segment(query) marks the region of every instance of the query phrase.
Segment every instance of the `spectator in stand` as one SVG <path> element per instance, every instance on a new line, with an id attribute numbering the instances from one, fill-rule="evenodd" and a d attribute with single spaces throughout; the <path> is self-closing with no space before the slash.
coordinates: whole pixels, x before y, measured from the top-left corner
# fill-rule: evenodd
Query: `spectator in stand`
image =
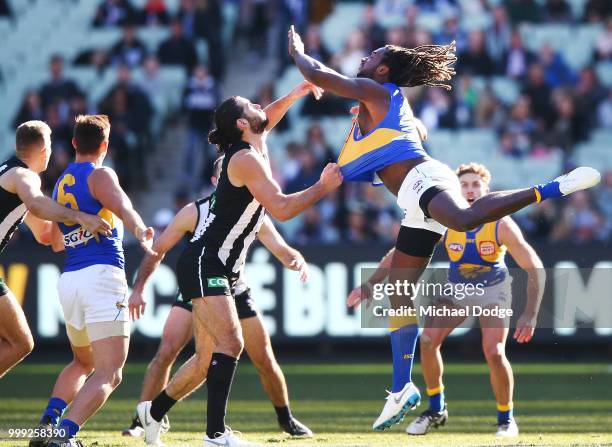
<path id="1" fill-rule="evenodd" d="M 159 67 L 159 61 L 155 55 L 150 55 L 145 59 L 142 75 L 139 79 L 139 85 L 147 96 L 150 98 L 160 94 L 160 92 L 167 92 L 170 87 L 163 77 L 160 76 Z"/>
<path id="2" fill-rule="evenodd" d="M 586 117 L 577 113 L 574 100 L 570 94 L 566 92 L 559 92 L 554 95 L 554 102 L 557 117 L 549 133 L 548 140 L 549 145 L 560 148 L 566 153 L 570 153 L 577 142 L 585 139 L 587 134 L 586 123 Z"/>
<path id="3" fill-rule="evenodd" d="M 584 119 L 586 128 L 590 130 L 597 126 L 597 110 L 600 104 L 607 95 L 608 90 L 601 85 L 593 68 L 591 67 L 585 67 L 580 72 L 578 81 L 574 88 L 575 93 L 577 114 Z"/>
<path id="4" fill-rule="evenodd" d="M 369 222 L 375 222 L 376 218 L 376 213 L 366 209 L 364 205 L 358 202 L 349 205 L 348 208 L 347 224 L 344 237 L 346 241 L 355 244 L 372 242 L 376 239 L 372 228 L 369 224 Z"/>
<path id="5" fill-rule="evenodd" d="M 406 13 L 410 2 L 403 0 L 376 0 L 375 7 L 375 13 L 379 20 L 386 18 L 390 16 L 404 16 Z"/>
<path id="6" fill-rule="evenodd" d="M 40 95 L 44 109 L 52 105 L 58 105 L 60 116 L 63 121 L 67 120 L 68 103 L 74 96 L 82 94 L 74 81 L 65 78 L 63 72 L 63 58 L 58 55 L 53 55 L 50 60 L 50 69 L 51 79 L 41 86 Z"/>
<path id="7" fill-rule="evenodd" d="M 455 11 L 449 11 L 445 16 L 441 30 L 435 36 L 434 43 L 440 45 L 446 45 L 454 40 L 456 42 L 457 52 L 460 54 L 464 52 L 467 48 L 468 42 L 468 37 L 465 31 L 460 26 L 458 13 Z"/>
<path id="8" fill-rule="evenodd" d="M 170 26 L 171 34 L 169 38 L 160 44 L 157 53 L 158 59 L 162 65 L 178 65 L 184 67 L 187 73 L 191 73 L 197 64 L 197 55 L 195 47 L 192 41 L 187 38 L 183 35 L 183 30 L 181 21 L 176 19 L 172 21 Z"/>
<path id="9" fill-rule="evenodd" d="M 253 102 L 260 105 L 264 109 L 273 102 L 277 99 L 275 95 L 275 87 L 273 82 L 267 82 L 262 85 L 258 90 Z M 290 127 L 291 120 L 289 115 L 285 114 L 281 120 L 277 124 L 274 128 L 276 132 L 282 132 L 287 131 Z"/>
<path id="10" fill-rule="evenodd" d="M 13 121 L 12 126 L 16 129 L 21 124 L 27 121 L 34 120 L 44 120 L 44 111 L 40 96 L 36 90 L 29 90 L 26 94 L 22 104 L 16 116 Z"/>
<path id="11" fill-rule="evenodd" d="M 504 56 L 500 72 L 513 79 L 522 80 L 527 76 L 528 68 L 536 59 L 535 55 L 525 48 L 519 31 L 515 30 L 511 35 L 510 42 L 510 46 L 507 52 Z"/>
<path id="12" fill-rule="evenodd" d="M 425 98 L 420 105 L 420 109 L 418 115 L 426 127 L 431 130 L 438 128 L 443 128 L 452 129 L 457 127 L 456 112 L 454 97 L 445 93 L 442 89 L 427 89 L 425 93 Z"/>
<path id="13" fill-rule="evenodd" d="M 295 193 L 311 186 L 317 182 L 322 171 L 321 162 L 313 152 L 301 146 L 298 155 L 298 159 L 300 168 L 297 175 L 292 180 L 287 183 L 286 188 L 287 194 Z"/>
<path id="14" fill-rule="evenodd" d="M 484 31 L 479 30 L 475 30 L 469 33 L 468 42 L 468 47 L 464 52 L 459 54 L 456 69 L 458 74 L 463 74 L 467 73 L 475 75 L 489 76 L 493 74 L 494 70 L 494 65 L 492 60 L 487 51 Z"/>
<path id="15" fill-rule="evenodd" d="M 92 66 L 96 71 L 99 76 L 103 75 L 109 63 L 109 56 L 107 51 L 103 49 L 86 49 L 77 55 L 73 62 L 74 65 L 79 66 Z"/>
<path id="16" fill-rule="evenodd" d="M 364 10 L 362 26 L 367 36 L 368 42 L 367 47 L 367 51 L 372 51 L 383 46 L 388 42 L 385 39 L 385 29 L 379 23 L 377 19 L 375 7 L 372 5 L 367 5 Z M 312 56 L 312 53 L 306 48 L 306 53 Z"/>
<path id="17" fill-rule="evenodd" d="M 523 230 L 528 239 L 545 239 L 549 237 L 558 219 L 557 212 L 554 202 L 550 201 L 544 201 L 536 206 L 528 208 L 527 213 L 520 213 L 513 216 L 519 225 Z"/>
<path id="18" fill-rule="evenodd" d="M 12 11 L 7 1 L 8 0 L 0 0 L 0 17 L 5 17 L 10 18 L 13 16 Z"/>
<path id="19" fill-rule="evenodd" d="M 179 5 L 179 9 L 175 19 L 180 20 L 182 27 L 183 31 L 183 35 L 190 40 L 194 40 L 196 37 L 196 17 L 195 0 L 181 0 Z"/>
<path id="20" fill-rule="evenodd" d="M 532 23 L 538 23 L 542 21 L 542 17 L 543 11 L 537 0 L 504 0 L 503 3 L 513 24 L 517 25 L 525 22 Z"/>
<path id="21" fill-rule="evenodd" d="M 305 145 L 308 150 L 313 152 L 315 156 L 321 163 L 321 169 L 326 164 L 330 162 L 335 162 L 338 153 L 339 155 L 340 148 L 336 148 L 336 152 L 327 142 L 321 124 L 318 122 L 313 122 L 309 127 L 306 134 L 306 140 Z"/>
<path id="22" fill-rule="evenodd" d="M 601 103 L 598 108 L 597 113 L 597 120 L 599 125 L 608 129 L 612 129 L 612 89 L 609 89 L 607 96 Z"/>
<path id="23" fill-rule="evenodd" d="M 331 54 L 322 41 L 320 31 L 320 26 L 315 24 L 310 24 L 307 29 L 304 40 L 305 50 L 311 57 L 323 63 L 328 64 L 331 58 Z"/>
<path id="24" fill-rule="evenodd" d="M 205 39 L 208 49 L 208 61 L 210 70 L 214 77 L 219 80 L 223 79 L 225 72 L 225 54 L 222 37 L 222 31 L 223 19 L 220 0 L 197 0 L 196 4 L 194 20 L 195 34 L 198 39 Z"/>
<path id="25" fill-rule="evenodd" d="M 212 174 L 213 162 L 216 156 L 214 148 L 208 142 L 208 135 L 213 123 L 214 111 L 221 98 L 218 84 L 205 65 L 199 65 L 195 69 L 183 93 L 183 107 L 187 114 L 188 126 L 187 145 L 185 149 L 184 171 L 186 179 L 192 190 L 199 190 L 203 183 L 207 183 Z"/>
<path id="26" fill-rule="evenodd" d="M 588 0 L 585 6 L 584 13 L 584 21 L 593 22 L 601 22 L 609 19 L 612 15 L 612 2 L 609 0 Z"/>
<path id="27" fill-rule="evenodd" d="M 136 11 L 128 0 L 103 0 L 97 8 L 93 22 L 93 27 L 104 27 L 121 26 L 129 22 L 133 22 L 137 19 L 137 15 Z"/>
<path id="28" fill-rule="evenodd" d="M 529 98 L 534 114 L 541 123 L 541 127 L 547 127 L 551 125 L 554 119 L 554 113 L 551 101 L 551 96 L 552 90 L 546 83 L 543 67 L 540 64 L 534 63 L 529 68 L 527 83 L 522 93 Z"/>
<path id="29" fill-rule="evenodd" d="M 360 28 L 354 29 L 348 34 L 345 47 L 341 52 L 334 56 L 334 65 L 337 66 L 341 73 L 347 76 L 353 77 L 357 74 L 362 58 L 366 56 L 366 50 L 365 50 L 367 42 L 365 34 Z"/>
<path id="30" fill-rule="evenodd" d="M 593 207 L 590 197 L 586 191 L 578 191 L 569 198 L 569 203 L 563 208 L 560 218 L 551 235 L 552 240 L 557 241 L 567 240 L 577 244 L 595 241 L 603 238 L 605 229 L 604 222 L 601 214 Z"/>
<path id="31" fill-rule="evenodd" d="M 574 74 L 565 61 L 562 55 L 554 50 L 550 44 L 544 44 L 540 49 L 538 56 L 539 62 L 544 68 L 544 74 L 547 84 L 553 89 L 560 86 L 569 85 L 575 82 L 576 79 Z"/>
<path id="32" fill-rule="evenodd" d="M 136 33 L 136 28 L 134 24 L 128 23 L 123 27 L 123 36 L 112 48 L 110 52 L 111 64 L 116 65 L 122 64 L 134 68 L 140 66 L 143 62 L 147 54 L 146 48 L 142 41 L 138 37 Z"/>
<path id="33" fill-rule="evenodd" d="M 314 244 L 327 244 L 337 242 L 339 238 L 338 232 L 329 222 L 322 219 L 320 210 L 317 204 L 306 209 L 302 216 L 302 222 L 292 238 L 293 242 L 301 245 Z"/>
<path id="34" fill-rule="evenodd" d="M 471 75 L 458 76 L 456 84 L 458 84 L 454 96 L 456 100 L 456 116 L 458 127 L 473 127 L 475 122 L 474 111 L 478 100 L 479 94 L 478 90 L 473 84 Z"/>
<path id="35" fill-rule="evenodd" d="M 400 46 L 404 47 L 417 46 L 415 45 L 410 45 L 409 40 L 409 35 L 406 28 L 402 26 L 396 26 L 387 29 L 385 38 L 386 44 Z"/>
<path id="36" fill-rule="evenodd" d="M 547 22 L 566 23 L 570 22 L 572 19 L 572 14 L 570 6 L 566 0 L 546 0 L 544 7 L 544 15 Z"/>
<path id="37" fill-rule="evenodd" d="M 534 138 L 538 129 L 536 122 L 533 118 L 529 98 L 523 95 L 517 99 L 511 110 L 509 116 L 503 128 L 503 134 L 509 134 L 512 138 L 512 147 L 517 151 L 517 155 L 525 156 L 530 152 Z"/>
<path id="38" fill-rule="evenodd" d="M 492 22 L 487 31 L 486 40 L 488 52 L 492 59 L 495 65 L 497 73 L 503 74 L 505 71 L 505 57 L 510 49 L 512 34 L 512 27 L 509 21 L 506 9 L 503 6 L 499 5 L 492 9 Z"/>
<path id="39" fill-rule="evenodd" d="M 524 154 L 523 150 L 519 147 L 517 143 L 517 139 L 513 133 L 507 131 L 502 134 L 499 140 L 499 153 L 504 156 L 508 157 L 517 158 L 522 158 Z"/>
<path id="40" fill-rule="evenodd" d="M 493 93 L 490 88 L 485 88 L 478 97 L 474 113 L 475 126 L 481 128 L 497 129 L 501 127 L 505 119 L 505 113 L 500 101 Z"/>
<path id="41" fill-rule="evenodd" d="M 612 16 L 606 22 L 606 26 L 604 31 L 598 36 L 595 46 L 595 60 L 601 61 L 605 60 L 609 61 L 612 60 Z"/>
<path id="42" fill-rule="evenodd" d="M 139 23 L 146 26 L 164 26 L 168 25 L 170 18 L 166 7 L 165 0 L 148 0 L 140 14 L 140 18 Z"/>

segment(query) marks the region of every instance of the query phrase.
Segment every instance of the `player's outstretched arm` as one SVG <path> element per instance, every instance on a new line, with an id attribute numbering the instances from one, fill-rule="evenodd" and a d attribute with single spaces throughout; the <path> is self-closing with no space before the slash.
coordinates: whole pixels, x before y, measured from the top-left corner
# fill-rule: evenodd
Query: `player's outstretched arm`
<path id="1" fill-rule="evenodd" d="M 41 182 L 39 176 L 30 170 L 23 168 L 16 168 L 12 177 L 12 184 L 15 192 L 26 206 L 29 212 L 40 219 L 45 220 L 59 222 L 76 222 L 89 231 L 98 239 L 98 234 L 109 235 L 111 231 L 110 224 L 100 217 L 88 214 L 62 206 L 44 195 L 41 190 Z"/>
<path id="2" fill-rule="evenodd" d="M 137 276 L 133 287 L 133 291 L 128 301 L 129 313 L 133 320 L 137 320 L 144 313 L 146 302 L 144 295 L 144 290 L 148 281 L 163 259 L 166 253 L 172 249 L 185 235 L 186 233 L 193 232 L 197 219 L 197 210 L 194 203 L 190 203 L 181 209 L 174 218 L 168 227 L 163 231 L 161 235 L 153 244 L 152 249 L 155 254 L 147 251 L 139 267 Z"/>
<path id="3" fill-rule="evenodd" d="M 258 234 L 258 238 L 269 251 L 287 268 L 299 272 L 302 282 L 306 281 L 308 277 L 308 266 L 303 256 L 300 252 L 289 245 L 275 227 L 270 218 L 266 215 L 262 226 Z"/>
<path id="4" fill-rule="evenodd" d="M 266 130 L 269 131 L 273 129 L 284 116 L 288 110 L 296 101 L 312 92 L 317 100 L 323 95 L 323 90 L 310 82 L 304 81 L 299 84 L 287 94 L 267 106 L 264 110 L 269 121 Z"/>
<path id="5" fill-rule="evenodd" d="M 377 82 L 373 80 L 365 78 L 350 78 L 343 75 L 317 61 L 313 58 L 305 54 L 303 41 L 292 25 L 288 33 L 289 45 L 289 53 L 292 57 L 297 67 L 305 79 L 320 87 L 337 95 L 358 100 L 365 103 L 383 102 L 386 103 L 389 99 L 389 94 L 386 88 Z"/>
<path id="6" fill-rule="evenodd" d="M 546 276 L 543 264 L 541 260 L 535 251 L 524 238 L 519 227 L 509 216 L 500 221 L 499 226 L 499 242 L 507 247 L 509 253 L 520 267 L 525 270 L 528 276 L 527 297 L 527 302 L 523 313 L 517 322 L 517 326 L 513 337 L 520 343 L 529 342 L 533 336 L 537 322 L 537 318 L 544 291 Z"/>
<path id="7" fill-rule="evenodd" d="M 347 306 L 355 308 L 363 301 L 371 298 L 371 295 L 365 297 L 363 294 L 364 289 L 371 291 L 374 284 L 381 283 L 387 278 L 395 250 L 393 247 L 381 260 L 378 265 L 376 270 L 372 275 L 365 283 L 354 288 L 350 293 L 347 299 Z"/>
<path id="8" fill-rule="evenodd" d="M 152 227 L 147 227 L 140 216 L 135 210 L 129 198 L 122 189 L 119 183 L 117 175 L 112 169 L 106 167 L 102 167 L 94 170 L 90 175 L 88 179 L 89 188 L 93 196 L 106 208 L 115 214 L 122 220 L 129 231 L 133 233 L 145 251 L 155 255 L 151 250 L 153 241 L 154 231 Z"/>
<path id="9" fill-rule="evenodd" d="M 312 186 L 302 191 L 287 195 L 282 192 L 280 186 L 273 178 L 262 157 L 253 151 L 244 150 L 231 157 L 228 168 L 228 175 L 231 182 L 237 187 L 246 186 L 258 202 L 276 219 L 283 221 L 293 218 L 318 201 L 325 195 L 338 187 L 342 182 L 342 175 L 337 164 L 331 163 L 327 165 L 323 171 L 319 180 Z"/>
<path id="10" fill-rule="evenodd" d="M 37 242 L 40 244 L 47 246 L 51 244 L 51 233 L 53 224 L 49 221 L 41 219 L 35 216 L 31 213 L 27 213 L 24 222 L 32 232 Z"/>

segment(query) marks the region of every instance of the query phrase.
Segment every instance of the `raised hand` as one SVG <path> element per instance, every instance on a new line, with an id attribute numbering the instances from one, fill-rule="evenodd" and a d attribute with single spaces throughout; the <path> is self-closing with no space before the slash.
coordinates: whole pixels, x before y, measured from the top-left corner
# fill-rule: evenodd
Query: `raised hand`
<path id="1" fill-rule="evenodd" d="M 292 56 L 299 53 L 304 54 L 304 45 L 302 40 L 299 34 L 295 30 L 294 26 L 292 24 L 288 33 L 288 40 L 289 44 L 288 46 L 289 54 Z"/>

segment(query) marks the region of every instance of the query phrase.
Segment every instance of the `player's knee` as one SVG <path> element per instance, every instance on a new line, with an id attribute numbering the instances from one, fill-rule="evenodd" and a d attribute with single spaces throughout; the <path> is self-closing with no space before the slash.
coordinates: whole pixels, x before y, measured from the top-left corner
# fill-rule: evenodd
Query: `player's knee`
<path id="1" fill-rule="evenodd" d="M 438 349 L 441 345 L 442 341 L 441 337 L 435 336 L 437 335 L 426 330 L 422 334 L 420 338 L 420 349 L 423 351 L 430 351 Z"/>
<path id="2" fill-rule="evenodd" d="M 29 333 L 27 333 L 19 340 L 15 347 L 17 352 L 17 355 L 21 358 L 25 357 L 31 353 L 34 347 L 34 341 L 32 335 Z"/>
<path id="3" fill-rule="evenodd" d="M 156 361 L 164 366 L 167 366 L 174 362 L 178 354 L 179 349 L 177 345 L 173 342 L 163 340 L 156 354 L 155 359 Z"/>
<path id="4" fill-rule="evenodd" d="M 244 344 L 243 338 L 241 333 L 233 333 L 228 335 L 222 340 L 223 347 L 229 354 L 235 357 L 239 356 L 243 350 Z"/>
<path id="5" fill-rule="evenodd" d="M 503 343 L 483 343 L 483 351 L 486 359 L 488 363 L 493 364 L 499 364 L 503 363 L 505 356 L 505 351 Z"/>
<path id="6" fill-rule="evenodd" d="M 108 378 L 108 384 L 114 388 L 116 388 L 122 381 L 122 370 L 120 367 L 119 369 L 113 370 L 110 374 Z"/>

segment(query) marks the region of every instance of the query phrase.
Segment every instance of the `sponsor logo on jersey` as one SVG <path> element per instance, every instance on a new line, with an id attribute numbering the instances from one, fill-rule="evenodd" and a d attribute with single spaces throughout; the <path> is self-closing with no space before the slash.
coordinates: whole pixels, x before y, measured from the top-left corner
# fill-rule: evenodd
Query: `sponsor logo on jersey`
<path id="1" fill-rule="evenodd" d="M 81 227 L 79 227 L 71 232 L 64 235 L 64 243 L 65 247 L 74 248 L 89 241 L 94 238 L 93 234 L 87 230 Z"/>
<path id="2" fill-rule="evenodd" d="M 495 243 L 492 241 L 483 241 L 479 243 L 479 253 L 482 255 L 491 255 L 495 253 Z"/>
<path id="3" fill-rule="evenodd" d="M 229 284 L 227 279 L 222 277 L 210 277 L 212 278 L 207 278 L 207 281 L 208 287 L 215 288 L 225 287 L 229 287 Z"/>
<path id="4" fill-rule="evenodd" d="M 460 243 L 454 242 L 449 244 L 449 250 L 457 252 L 459 252 L 463 251 L 464 248 L 462 244 Z"/>

